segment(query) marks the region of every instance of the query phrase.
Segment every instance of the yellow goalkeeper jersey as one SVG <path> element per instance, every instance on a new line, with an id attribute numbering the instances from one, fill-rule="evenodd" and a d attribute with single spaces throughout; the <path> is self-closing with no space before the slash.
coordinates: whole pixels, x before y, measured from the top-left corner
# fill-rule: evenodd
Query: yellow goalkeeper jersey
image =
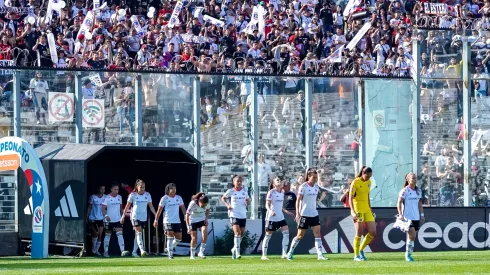
<path id="1" fill-rule="evenodd" d="M 353 201 L 354 210 L 358 213 L 364 213 L 369 212 L 371 211 L 369 205 L 369 194 L 371 186 L 371 182 L 370 180 L 366 181 L 364 181 L 360 178 L 356 178 L 351 184 L 350 191 L 350 195 L 354 196 Z"/>

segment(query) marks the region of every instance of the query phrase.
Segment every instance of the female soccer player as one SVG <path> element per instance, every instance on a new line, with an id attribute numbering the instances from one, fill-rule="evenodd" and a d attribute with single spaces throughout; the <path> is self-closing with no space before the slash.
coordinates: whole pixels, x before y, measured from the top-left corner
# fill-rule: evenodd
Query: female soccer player
<path id="1" fill-rule="evenodd" d="M 185 217 L 188 232 L 191 236 L 191 240 L 190 249 L 191 252 L 190 259 L 194 259 L 197 241 L 197 231 L 201 229 L 202 239 L 201 245 L 198 257 L 205 259 L 206 257 L 204 253 L 207 241 L 208 235 L 207 227 L 208 225 L 208 218 L 210 213 L 209 198 L 203 193 L 201 192 L 194 195 L 188 207 Z"/>
<path id="2" fill-rule="evenodd" d="M 88 220 L 89 225 L 92 232 L 92 253 L 98 256 L 101 256 L 99 250 L 101 243 L 103 233 L 104 229 L 104 216 L 102 212 L 102 204 L 106 198 L 105 191 L 105 186 L 100 185 L 97 190 L 97 194 L 90 195 L 88 210 L 87 209 L 88 216 L 87 220 Z"/>
<path id="3" fill-rule="evenodd" d="M 405 178 L 405 183 L 404 187 L 400 192 L 397 207 L 399 213 L 398 218 L 402 220 L 406 219 L 411 220 L 410 230 L 407 232 L 406 253 L 405 255 L 406 261 L 413 262 L 412 254 L 414 247 L 414 243 L 416 236 L 416 234 L 420 227 L 420 224 L 424 222 L 425 219 L 423 211 L 422 199 L 422 190 L 416 186 L 416 177 L 414 173 L 408 173 Z"/>
<path id="4" fill-rule="evenodd" d="M 324 257 L 322 253 L 322 242 L 320 234 L 320 223 L 317 209 L 316 208 L 316 202 L 319 190 L 320 189 L 317 184 L 318 176 L 317 171 L 311 168 L 307 170 L 306 182 L 299 187 L 296 205 L 296 221 L 298 224 L 298 231 L 297 236 L 293 238 L 288 256 L 288 260 L 292 260 L 293 256 L 294 250 L 304 236 L 307 229 L 311 228 L 315 237 L 315 247 L 317 251 L 317 260 L 328 260 L 328 258 Z"/>
<path id="5" fill-rule="evenodd" d="M 266 206 L 267 210 L 266 219 L 266 234 L 262 244 L 262 248 L 263 254 L 261 260 L 269 260 L 267 256 L 268 243 L 273 233 L 280 228 L 283 236 L 282 241 L 282 258 L 287 258 L 287 252 L 289 241 L 289 235 L 288 226 L 285 220 L 283 212 L 290 215 L 294 218 L 293 214 L 285 209 L 283 205 L 284 203 L 284 191 L 282 190 L 283 186 L 281 179 L 278 177 L 276 177 L 271 184 L 268 192 L 266 198 Z"/>
<path id="6" fill-rule="evenodd" d="M 127 203 L 123 212 L 126 213 L 131 206 L 134 205 L 131 212 L 131 221 L 134 229 L 136 233 L 136 237 L 137 243 L 141 253 L 141 257 L 145 257 L 147 254 L 144 247 L 143 238 L 143 230 L 147 223 L 147 207 L 149 207 L 151 211 L 154 215 L 156 214 L 155 210 L 152 204 L 152 199 L 150 194 L 145 191 L 145 181 L 138 179 L 135 185 L 136 192 L 131 193 L 128 198 Z M 125 216 L 126 215 L 122 215 L 119 223 L 124 224 Z M 138 257 L 137 253 L 132 255 L 135 257 Z"/>
<path id="7" fill-rule="evenodd" d="M 354 221 L 356 233 L 353 244 L 354 244 L 354 261 L 362 261 L 366 260 L 363 250 L 372 240 L 376 234 L 376 227 L 375 220 L 370 203 L 369 196 L 371 185 L 370 177 L 372 176 L 372 169 L 368 167 L 363 166 L 356 179 L 351 184 L 349 195 L 349 203 L 351 211 L 351 215 Z M 367 225 L 368 232 L 361 245 L 360 242 L 361 238 L 363 235 L 363 222 Z"/>
<path id="8" fill-rule="evenodd" d="M 245 233 L 246 225 L 246 215 L 247 207 L 249 199 L 248 193 L 246 189 L 242 187 L 242 176 L 234 175 L 232 179 L 233 188 L 227 190 L 221 199 L 224 204 L 228 209 L 228 214 L 230 219 L 230 223 L 233 229 L 235 235 L 234 240 L 234 246 L 231 251 L 233 259 L 237 259 L 241 258 L 240 251 L 240 247 L 241 239 Z"/>
<path id="9" fill-rule="evenodd" d="M 168 183 L 165 188 L 165 195 L 161 198 L 157 212 L 155 216 L 154 227 L 158 229 L 158 220 L 162 212 L 164 211 L 163 222 L 164 229 L 167 236 L 167 240 L 168 258 L 173 260 L 173 249 L 181 242 L 182 238 L 182 229 L 181 222 L 179 214 L 179 207 L 182 212 L 184 216 L 186 213 L 186 211 L 183 200 L 180 196 L 176 194 L 176 185 L 173 183 Z"/>
<path id="10" fill-rule="evenodd" d="M 102 211 L 105 218 L 105 230 L 106 235 L 104 239 L 104 257 L 109 257 L 108 251 L 109 247 L 110 239 L 114 230 L 115 230 L 121 252 L 121 256 L 125 256 L 129 255 L 129 251 L 125 251 L 125 247 L 122 229 L 122 225 L 120 222 L 122 214 L 122 197 L 118 194 L 119 190 L 119 186 L 117 183 L 113 183 L 111 187 L 111 193 L 107 195 L 102 205 Z"/>

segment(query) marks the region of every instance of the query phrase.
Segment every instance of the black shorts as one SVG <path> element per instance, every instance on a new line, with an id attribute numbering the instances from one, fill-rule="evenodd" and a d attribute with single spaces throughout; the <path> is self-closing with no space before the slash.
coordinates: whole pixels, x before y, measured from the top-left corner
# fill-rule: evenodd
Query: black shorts
<path id="1" fill-rule="evenodd" d="M 199 222 L 191 223 L 191 231 L 196 231 L 204 226 L 208 225 L 204 222 L 206 221 L 201 221 Z"/>
<path id="2" fill-rule="evenodd" d="M 171 232 L 180 233 L 182 232 L 182 228 L 181 223 L 164 223 L 164 230 L 168 232 L 173 231 Z"/>
<path id="3" fill-rule="evenodd" d="M 246 226 L 246 219 L 234 218 L 230 218 L 230 223 L 233 227 L 233 225 L 237 225 L 241 228 L 245 228 Z"/>
<path id="4" fill-rule="evenodd" d="M 136 219 L 132 220 L 132 223 L 133 227 L 140 227 L 145 228 L 147 224 L 147 221 L 141 221 L 139 220 Z"/>
<path id="5" fill-rule="evenodd" d="M 104 221 L 102 220 L 90 220 L 89 223 L 90 227 L 95 228 L 104 227 Z"/>
<path id="6" fill-rule="evenodd" d="M 106 222 L 104 227 L 106 231 L 115 231 L 116 228 L 121 228 L 122 230 L 122 224 L 119 222 Z"/>
<path id="7" fill-rule="evenodd" d="M 276 231 L 284 226 L 287 226 L 287 224 L 285 220 L 284 219 L 280 221 L 266 221 L 266 231 Z"/>
<path id="8" fill-rule="evenodd" d="M 298 226 L 298 229 L 308 229 L 312 227 L 320 225 L 319 216 L 311 217 L 306 217 L 302 216 L 300 219 Z"/>
<path id="9" fill-rule="evenodd" d="M 418 231 L 420 228 L 420 221 L 418 220 L 412 220 L 411 223 L 410 227 L 412 227 L 416 230 L 414 231 Z"/>
<path id="10" fill-rule="evenodd" d="M 151 106 L 145 108 L 143 114 L 143 122 L 146 123 L 157 123 L 158 119 L 158 109 L 155 107 L 151 107 Z"/>

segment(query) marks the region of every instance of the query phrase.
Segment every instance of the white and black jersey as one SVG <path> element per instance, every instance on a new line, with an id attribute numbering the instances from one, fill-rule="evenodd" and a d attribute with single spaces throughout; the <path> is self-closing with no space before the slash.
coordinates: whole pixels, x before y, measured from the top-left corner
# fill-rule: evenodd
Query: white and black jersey
<path id="1" fill-rule="evenodd" d="M 107 195 L 102 195 L 100 198 L 99 196 L 94 194 L 90 197 L 89 202 L 89 203 L 92 207 L 89 216 L 89 220 L 94 221 L 100 220 L 104 220 L 104 216 L 102 212 L 102 205 L 105 200 L 106 196 Z"/>
<path id="2" fill-rule="evenodd" d="M 245 219 L 247 218 L 246 212 L 247 202 L 249 199 L 248 193 L 246 189 L 244 188 L 237 190 L 233 188 L 231 188 L 226 191 L 224 195 L 225 198 L 230 200 L 230 204 L 233 210 L 229 210 L 228 213 L 230 218 Z"/>
<path id="3" fill-rule="evenodd" d="M 115 197 L 111 195 L 107 195 L 102 205 L 106 206 L 106 212 L 110 219 L 109 223 L 119 222 L 121 218 L 121 211 L 122 199 L 120 195 L 116 195 Z"/>
<path id="4" fill-rule="evenodd" d="M 269 221 L 279 221 L 284 220 L 283 206 L 284 200 L 284 193 L 281 189 L 281 191 L 277 191 L 276 189 L 272 189 L 267 193 L 266 200 L 271 202 L 270 208 L 271 209 L 267 211 L 266 220 Z M 272 217 L 272 212 L 276 214 Z"/>

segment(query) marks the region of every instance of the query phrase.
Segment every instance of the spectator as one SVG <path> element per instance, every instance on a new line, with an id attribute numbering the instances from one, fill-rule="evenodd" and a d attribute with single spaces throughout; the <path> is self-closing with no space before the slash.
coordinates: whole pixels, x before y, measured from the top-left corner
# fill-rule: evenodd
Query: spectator
<path id="1" fill-rule="evenodd" d="M 285 181 L 283 186 L 284 194 L 284 208 L 289 209 L 295 209 L 296 207 L 296 202 L 297 198 L 296 194 L 292 191 L 291 190 L 291 184 L 287 181 Z"/>
<path id="2" fill-rule="evenodd" d="M 41 72 L 37 71 L 35 74 L 35 78 L 31 79 L 29 86 L 31 97 L 34 103 L 35 109 L 36 114 L 37 124 L 41 124 L 40 123 L 41 116 L 43 119 L 43 124 L 46 124 L 46 113 L 48 110 L 47 94 L 49 90 L 48 81 L 44 80 Z"/>

